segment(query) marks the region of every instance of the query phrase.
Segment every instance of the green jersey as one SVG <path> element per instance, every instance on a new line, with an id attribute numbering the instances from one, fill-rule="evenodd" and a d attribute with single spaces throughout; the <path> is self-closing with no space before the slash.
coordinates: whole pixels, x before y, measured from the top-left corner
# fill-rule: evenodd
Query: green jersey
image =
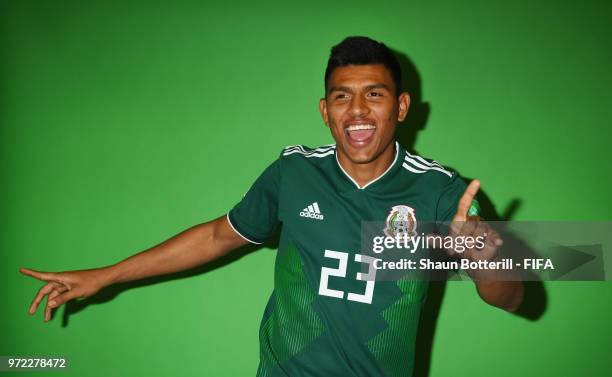
<path id="1" fill-rule="evenodd" d="M 262 243 L 281 227 L 280 239 L 275 264 L 274 289 L 266 307 L 260 328 L 260 364 L 256 376 L 394 377 L 412 375 L 417 327 L 428 283 L 421 280 L 374 281 L 366 279 L 362 270 L 367 257 L 361 254 L 361 222 L 366 221 L 386 221 L 400 213 L 414 225 L 420 222 L 450 221 L 466 186 L 456 173 L 447 170 L 434 161 L 410 154 L 396 143 L 394 161 L 380 177 L 361 187 L 344 171 L 337 159 L 335 144 L 313 149 L 298 145 L 285 148 L 278 159 L 265 170 L 242 199 L 228 214 L 228 220 L 235 231 L 250 242 Z"/>

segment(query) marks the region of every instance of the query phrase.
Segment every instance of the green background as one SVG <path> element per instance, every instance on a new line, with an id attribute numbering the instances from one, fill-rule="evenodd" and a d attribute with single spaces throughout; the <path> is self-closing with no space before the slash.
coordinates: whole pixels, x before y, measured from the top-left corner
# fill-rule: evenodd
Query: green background
<path id="1" fill-rule="evenodd" d="M 70 315 L 62 308 L 50 323 L 42 323 L 42 312 L 28 317 L 27 307 L 41 283 L 17 273 L 20 266 L 49 271 L 88 268 L 110 264 L 157 243 L 187 227 L 225 214 L 286 144 L 321 145 L 332 141 L 317 111 L 329 48 L 348 35 L 369 35 L 412 58 L 421 78 L 421 100 L 429 107 L 425 127 L 416 133 L 415 150 L 480 181 L 498 213 L 512 212 L 512 220 L 612 220 L 610 136 L 612 67 L 612 7 L 604 1 L 518 1 L 481 1 L 312 2 L 291 6 L 284 2 L 110 1 L 3 1 L 0 5 L 0 210 L 1 294 L 0 355 L 57 355 L 71 357 L 72 367 L 67 376 L 158 376 L 167 375 L 254 376 L 258 361 L 257 328 L 272 286 L 274 250 L 263 249 L 191 272 L 123 287 L 92 300 L 71 304 Z M 479 300 L 472 283 L 452 282 L 446 286 L 433 341 L 429 376 L 472 375 L 605 376 L 612 369 L 612 283 L 545 283 L 535 304 L 541 312 L 530 320 L 492 308 Z"/>

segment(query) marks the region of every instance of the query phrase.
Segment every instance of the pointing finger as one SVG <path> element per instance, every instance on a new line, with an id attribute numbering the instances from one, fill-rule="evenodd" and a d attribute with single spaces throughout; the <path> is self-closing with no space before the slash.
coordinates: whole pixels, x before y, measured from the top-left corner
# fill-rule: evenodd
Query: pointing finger
<path id="1" fill-rule="evenodd" d="M 475 179 L 468 185 L 463 195 L 460 200 L 458 205 L 457 214 L 455 220 L 460 221 L 465 221 L 467 218 L 468 211 L 477 192 L 478 192 L 480 185 L 480 181 Z"/>
<path id="2" fill-rule="evenodd" d="M 20 272 L 25 275 L 33 277 L 40 280 L 45 281 L 53 280 L 53 279 L 55 275 L 52 273 L 45 272 L 24 268 L 20 268 Z"/>

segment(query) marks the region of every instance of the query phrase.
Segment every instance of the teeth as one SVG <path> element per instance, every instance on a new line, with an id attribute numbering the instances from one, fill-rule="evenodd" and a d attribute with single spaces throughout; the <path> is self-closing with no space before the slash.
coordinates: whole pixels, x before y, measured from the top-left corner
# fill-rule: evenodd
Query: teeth
<path id="1" fill-rule="evenodd" d="M 347 131 L 351 131 L 364 130 L 373 129 L 377 128 L 373 125 L 371 124 L 360 124 L 358 125 L 352 125 L 348 127 L 347 126 Z"/>

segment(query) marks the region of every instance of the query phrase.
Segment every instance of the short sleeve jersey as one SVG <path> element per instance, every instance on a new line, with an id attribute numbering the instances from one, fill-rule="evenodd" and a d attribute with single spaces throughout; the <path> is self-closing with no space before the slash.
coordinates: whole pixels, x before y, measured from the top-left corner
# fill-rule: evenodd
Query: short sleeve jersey
<path id="1" fill-rule="evenodd" d="M 456 173 L 445 169 L 435 161 L 408 153 L 396 142 L 394 162 L 380 177 L 361 187 L 344 171 L 337 159 L 335 144 L 312 149 L 299 145 L 285 148 L 278 159 L 265 170 L 242 199 L 228 214 L 228 220 L 235 231 L 250 242 L 262 243 L 280 228 L 280 239 L 275 263 L 274 289 L 268 301 L 260 327 L 260 361 L 257 376 L 393 377 L 410 376 L 413 369 L 416 333 L 422 305 L 427 289 L 427 282 L 418 280 L 368 281 L 360 278 L 362 256 L 359 252 L 361 221 L 385 221 L 395 206 L 402 205 L 411 208 L 418 224 L 422 221 L 450 221 L 466 186 Z"/>

